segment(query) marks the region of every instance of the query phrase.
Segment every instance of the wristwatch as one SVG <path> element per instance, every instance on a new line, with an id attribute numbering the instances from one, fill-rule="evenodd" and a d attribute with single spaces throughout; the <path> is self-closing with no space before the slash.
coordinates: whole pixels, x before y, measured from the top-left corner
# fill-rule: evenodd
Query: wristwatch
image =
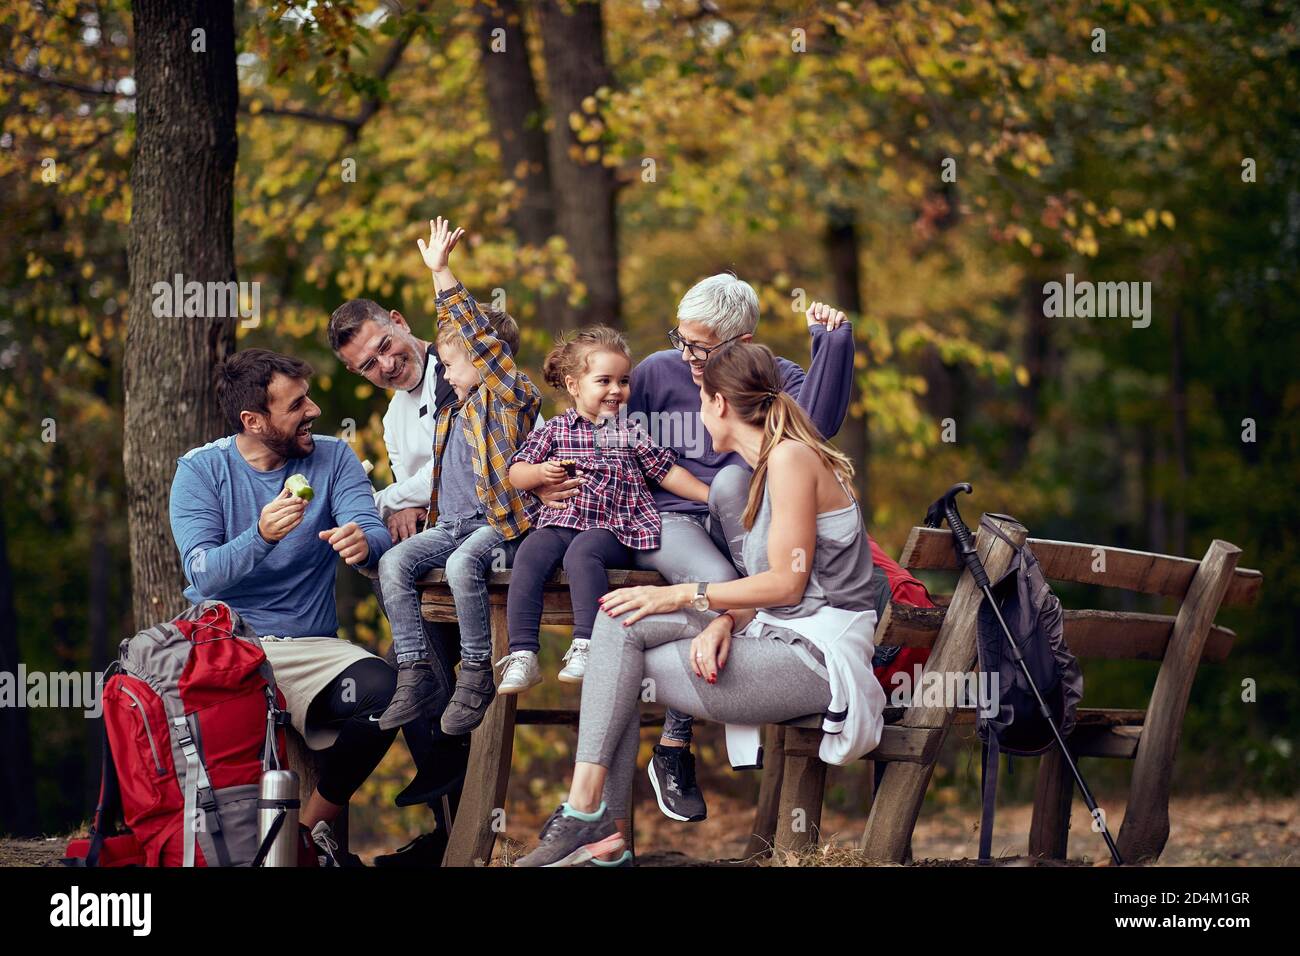
<path id="1" fill-rule="evenodd" d="M 706 595 L 707 582 L 698 582 L 696 593 L 692 600 L 692 606 L 696 611 L 704 612 L 709 610 L 709 601 Z"/>

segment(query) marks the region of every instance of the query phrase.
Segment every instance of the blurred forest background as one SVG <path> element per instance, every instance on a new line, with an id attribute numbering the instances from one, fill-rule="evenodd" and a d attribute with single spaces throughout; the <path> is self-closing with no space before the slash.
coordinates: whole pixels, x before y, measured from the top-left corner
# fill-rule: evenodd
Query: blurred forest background
<path id="1" fill-rule="evenodd" d="M 1295 499 L 1300 451 L 1300 269 L 1300 7 L 1283 0 L 760 2 L 749 0 L 545 0 L 257 3 L 144 0 L 1 0 L 0 14 L 0 670 L 103 670 L 122 638 L 181 609 L 179 567 L 166 519 L 166 491 L 179 453 L 222 434 L 205 375 L 233 347 L 266 346 L 311 360 L 322 431 L 344 435 L 388 482 L 380 419 L 388 398 L 335 362 L 323 333 L 330 311 L 348 297 L 369 296 L 409 316 L 418 336 L 432 338 L 434 301 L 414 240 L 438 213 L 471 231 L 456 271 L 481 299 L 499 290 L 525 330 L 524 363 L 535 371 L 552 333 L 592 319 L 621 325 L 638 355 L 665 347 L 679 296 L 700 277 L 731 268 L 760 291 L 760 338 L 803 365 L 809 360 L 800 300 L 827 299 L 852 314 L 858 345 L 856 393 L 838 444 L 861 463 L 858 480 L 874 535 L 895 555 L 930 500 L 958 479 L 974 482 L 968 522 L 984 510 L 1012 512 L 1035 534 L 1199 557 L 1214 536 L 1235 542 L 1266 580 L 1257 609 L 1219 615 L 1240 637 L 1227 664 L 1202 668 L 1192 697 L 1175 782 L 1179 790 L 1295 792 L 1300 731 L 1300 536 Z M 0 709 L 0 833 L 66 832 L 89 814 L 98 780 L 98 726 L 74 710 Z M 151 317 L 147 286 L 180 270 L 190 277 L 260 282 L 261 324 Z M 1043 285 L 1069 274 L 1093 281 L 1152 282 L 1152 320 L 1044 318 Z M 521 729 L 511 793 L 540 801 L 557 793 L 572 758 L 567 730 Z M 401 743 L 358 798 L 358 824 L 382 836 L 428 827 L 427 811 L 391 808 L 411 769 Z M 1089 662 L 1088 704 L 1141 706 L 1156 675 L 1153 663 Z M 388 627 L 360 576 L 341 571 L 339 601 L 345 636 L 383 650 Z M 929 793 L 934 801 L 973 801 L 978 767 L 968 744 L 949 753 Z M 701 729 L 705 791 L 753 794 L 755 777 L 730 775 L 714 729 Z M 831 802 L 851 811 L 863 784 L 850 769 L 832 777 Z M 1122 787 L 1129 767 L 1093 767 L 1102 787 Z M 536 707 L 572 694 L 549 681 L 529 696 Z M 1105 595 L 1069 592 L 1066 604 L 1107 607 Z M 205 98 L 193 99 L 185 70 L 197 71 Z M 195 24 L 205 30 L 205 51 L 191 55 Z M 1244 679 L 1257 682 L 1257 699 L 1243 703 Z M 1028 793 L 1030 773 L 1006 781 Z"/>

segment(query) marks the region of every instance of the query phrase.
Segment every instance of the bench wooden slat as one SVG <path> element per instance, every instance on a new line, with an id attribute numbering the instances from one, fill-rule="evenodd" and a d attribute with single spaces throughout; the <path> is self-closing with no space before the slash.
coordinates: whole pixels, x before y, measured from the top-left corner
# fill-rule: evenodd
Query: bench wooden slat
<path id="1" fill-rule="evenodd" d="M 1080 708 L 1077 714 L 1076 727 L 1069 741 L 1072 752 L 1077 756 L 1109 757 L 1131 759 L 1135 756 L 1146 713 L 1140 709 L 1108 708 Z M 886 723 L 879 746 L 863 759 L 910 762 L 923 762 L 936 756 L 927 749 L 937 745 L 930 729 L 901 727 L 897 722 L 902 716 L 903 708 L 887 708 L 885 714 Z M 783 722 L 783 726 L 795 728 L 801 731 L 814 731 L 820 727 L 821 717 L 812 715 Z M 800 756 L 815 754 L 821 737 L 817 735 L 793 744 Z M 954 725 L 973 726 L 976 715 L 973 708 L 959 708 L 954 716 Z M 786 737 L 786 752 L 791 753 L 791 737 Z"/>
<path id="2" fill-rule="evenodd" d="M 1048 579 L 1110 587 L 1181 599 L 1185 597 L 1200 562 L 1193 559 L 1106 546 L 1030 538 L 1025 542 L 1033 551 Z M 953 548 L 951 534 L 949 530 L 913 527 L 900 559 L 900 565 L 913 570 L 959 570 L 959 563 Z M 1255 604 L 1262 582 L 1262 573 L 1255 569 L 1239 568 L 1233 573 L 1223 605 L 1235 607 L 1245 607 Z M 1093 571 L 1097 548 L 1104 552 L 1106 571 Z"/>
<path id="3" fill-rule="evenodd" d="M 645 585 L 662 585 L 666 583 L 658 572 L 634 569 L 609 569 L 607 573 L 611 588 L 627 587 Z M 446 583 L 445 571 L 441 568 L 433 568 L 416 582 L 417 589 Z M 487 582 L 489 589 L 508 587 L 511 579 L 511 570 L 495 571 L 488 575 Z M 550 577 L 546 584 L 546 589 L 567 592 L 569 583 L 566 573 L 561 568 Z"/>
<path id="4" fill-rule="evenodd" d="M 1072 652 L 1081 658 L 1096 659 L 1162 660 L 1174 625 L 1174 616 L 1098 610 L 1065 610 L 1065 639 Z M 877 632 L 878 643 L 884 646 L 931 648 L 940 628 L 947 609 L 891 604 Z M 454 602 L 449 594 L 425 590 L 422 599 L 422 613 L 425 620 L 452 622 L 457 620 Z M 570 626 L 574 623 L 567 595 L 558 592 L 544 594 L 542 624 L 550 626 Z M 1235 639 L 1233 630 L 1215 625 L 1208 636 L 1203 656 L 1205 662 L 1220 663 L 1228 657 Z"/>
<path id="5" fill-rule="evenodd" d="M 879 745 L 864 759 L 923 764 L 931 763 L 936 759 L 944 738 L 943 728 L 906 727 L 898 724 L 891 724 L 884 727 Z M 817 756 L 822 735 L 817 727 L 791 726 L 788 722 L 784 750 L 786 755 L 804 757 Z M 819 717 L 813 723 L 820 724 Z"/>
<path id="6" fill-rule="evenodd" d="M 1065 640 L 1073 653 L 1080 658 L 1106 659 L 1162 660 L 1173 630 L 1175 616 L 1087 609 L 1064 612 Z M 887 610 L 878 633 L 878 643 L 884 646 L 931 647 L 939 632 L 946 612 L 944 608 L 924 608 L 892 604 Z M 1219 664 L 1228 657 L 1236 636 L 1233 630 L 1215 625 L 1212 629 L 1205 646 L 1203 660 Z"/>
<path id="7" fill-rule="evenodd" d="M 553 709 L 520 709 L 516 711 L 515 725 L 548 726 L 564 726 L 577 727 L 579 720 L 579 710 L 571 708 L 557 708 Z M 660 710 L 643 710 L 639 714 L 641 727 L 662 725 L 664 721 L 664 712 Z"/>

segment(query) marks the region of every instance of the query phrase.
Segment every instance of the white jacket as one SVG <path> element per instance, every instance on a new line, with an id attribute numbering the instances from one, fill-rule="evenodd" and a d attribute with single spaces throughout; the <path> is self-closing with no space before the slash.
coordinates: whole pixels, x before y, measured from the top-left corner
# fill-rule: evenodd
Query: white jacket
<path id="1" fill-rule="evenodd" d="M 811 615 L 793 619 L 777 618 L 760 609 L 754 617 L 757 622 L 795 631 L 819 649 L 824 657 L 831 691 L 831 701 L 823 720 L 819 757 L 825 764 L 844 765 L 855 761 L 878 746 L 883 730 L 883 713 L 887 699 L 871 667 L 876 611 L 868 610 L 855 612 L 831 607 L 825 607 Z M 727 725 L 728 757 L 733 766 L 752 766 L 755 762 L 750 754 L 757 752 L 760 727 L 749 725 Z"/>

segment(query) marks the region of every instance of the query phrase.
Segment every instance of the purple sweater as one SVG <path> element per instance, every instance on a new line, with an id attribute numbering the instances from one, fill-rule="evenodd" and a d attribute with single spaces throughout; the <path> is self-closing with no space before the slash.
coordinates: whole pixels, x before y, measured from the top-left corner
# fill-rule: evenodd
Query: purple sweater
<path id="1" fill-rule="evenodd" d="M 633 368 L 627 414 L 642 416 L 653 441 L 678 453 L 678 463 L 706 483 L 711 483 L 715 474 L 729 464 L 745 464 L 739 453 L 717 453 L 699 415 L 700 403 L 699 391 L 679 350 L 667 349 L 649 355 Z M 798 401 L 824 436 L 830 438 L 839 432 L 848 409 L 855 348 L 852 327 L 848 321 L 831 333 L 821 325 L 811 326 L 812 363 L 808 372 L 785 358 L 777 357 L 783 390 Z M 655 484 L 652 495 L 661 512 L 707 513 L 707 505 L 678 497 Z"/>

